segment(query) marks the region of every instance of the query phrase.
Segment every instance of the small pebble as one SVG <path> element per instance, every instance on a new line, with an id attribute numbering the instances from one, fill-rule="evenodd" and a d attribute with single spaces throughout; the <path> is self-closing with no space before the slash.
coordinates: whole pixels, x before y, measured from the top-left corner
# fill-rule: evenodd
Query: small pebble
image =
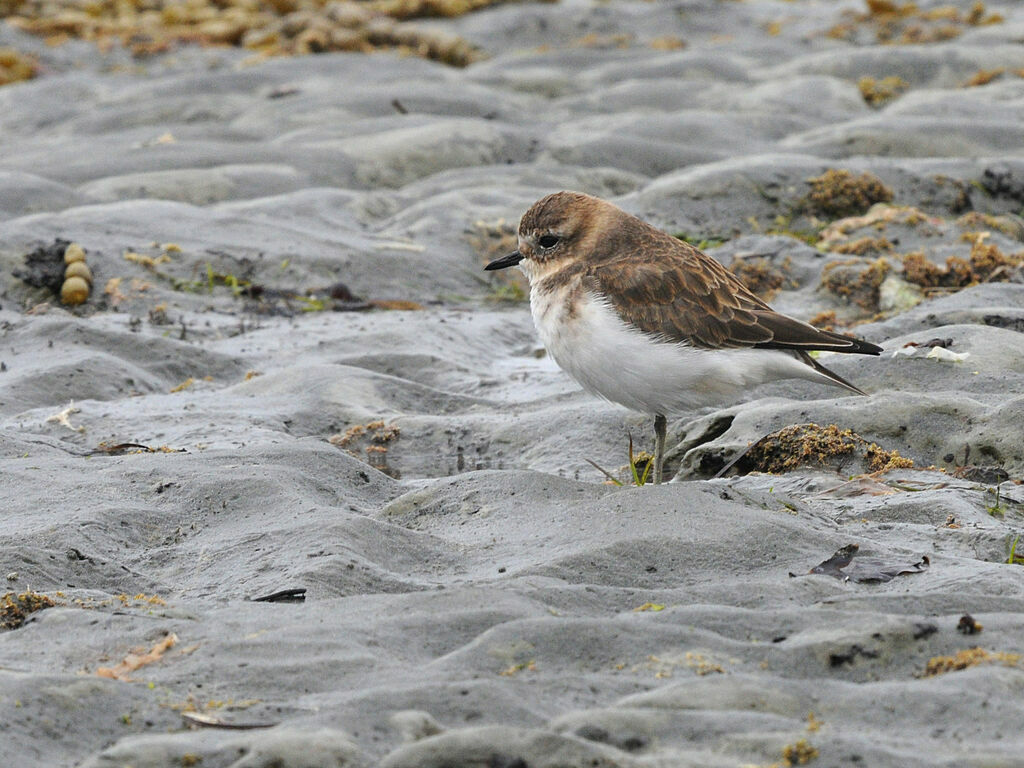
<path id="1" fill-rule="evenodd" d="M 65 280 L 61 290 L 61 299 L 62 303 L 72 306 L 78 305 L 84 303 L 88 298 L 90 290 L 88 282 L 81 277 L 73 276 Z"/>
<path id="2" fill-rule="evenodd" d="M 83 279 L 91 285 L 93 281 L 91 270 L 84 261 L 75 261 L 68 264 L 65 271 L 65 278 L 78 277 Z"/>
<path id="3" fill-rule="evenodd" d="M 64 258 L 65 264 L 70 264 L 74 262 L 84 262 L 86 257 L 83 247 L 77 243 L 71 243 L 65 248 Z"/>

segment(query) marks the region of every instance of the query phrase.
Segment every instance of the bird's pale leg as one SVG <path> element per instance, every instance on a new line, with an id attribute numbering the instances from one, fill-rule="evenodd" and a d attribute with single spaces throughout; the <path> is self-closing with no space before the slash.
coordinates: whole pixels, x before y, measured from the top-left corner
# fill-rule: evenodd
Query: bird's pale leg
<path id="1" fill-rule="evenodd" d="M 656 485 L 662 483 L 664 455 L 666 439 L 667 421 L 666 416 L 659 414 L 655 415 L 654 425 L 656 437 L 653 474 L 653 481 Z"/>

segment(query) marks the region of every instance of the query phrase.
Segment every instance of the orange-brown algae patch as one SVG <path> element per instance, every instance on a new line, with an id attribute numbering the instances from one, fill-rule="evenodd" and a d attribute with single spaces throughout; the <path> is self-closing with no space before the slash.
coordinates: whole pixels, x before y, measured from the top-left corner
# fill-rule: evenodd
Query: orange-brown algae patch
<path id="1" fill-rule="evenodd" d="M 23 625 L 29 614 L 58 605 L 56 601 L 47 595 L 28 590 L 21 593 L 9 592 L 0 597 L 0 629 L 5 630 L 17 629 Z"/>
<path id="2" fill-rule="evenodd" d="M 970 27 L 974 27 L 1001 23 L 1005 20 L 1001 14 L 989 12 L 984 3 L 978 0 L 965 12 L 952 5 L 922 8 L 915 2 L 900 3 L 889 0 L 865 0 L 865 11 L 845 10 L 841 13 L 842 20 L 831 27 L 825 32 L 827 36 L 852 42 L 908 45 L 932 43 L 956 38 Z"/>
<path id="3" fill-rule="evenodd" d="M 895 99 L 906 91 L 910 85 L 907 81 L 898 76 L 889 76 L 878 79 L 868 76 L 858 79 L 858 87 L 865 102 L 872 107 L 880 107 Z"/>
<path id="4" fill-rule="evenodd" d="M 771 301 L 780 290 L 799 286 L 792 277 L 792 260 L 787 256 L 778 265 L 766 257 L 743 258 L 736 256 L 728 268 L 753 292 L 764 301 Z"/>
<path id="5" fill-rule="evenodd" d="M 887 239 L 883 237 L 877 237 L 866 236 L 843 243 L 839 243 L 829 250 L 834 253 L 860 256 L 878 254 L 891 252 L 893 248 L 892 243 Z"/>
<path id="6" fill-rule="evenodd" d="M 12 48 L 6 47 L 0 47 L 0 86 L 31 79 L 36 76 L 38 69 L 35 59 Z"/>
<path id="7" fill-rule="evenodd" d="M 827 310 L 818 313 L 807 321 L 812 325 L 823 330 L 832 331 L 839 323 L 835 310 Z"/>
<path id="8" fill-rule="evenodd" d="M 823 269 L 821 279 L 821 287 L 833 294 L 870 312 L 878 312 L 881 285 L 891 270 L 889 262 L 883 257 L 866 264 L 858 259 L 828 262 Z"/>
<path id="9" fill-rule="evenodd" d="M 986 243 L 984 233 L 973 235 L 974 239 L 968 258 L 954 256 L 948 257 L 944 267 L 934 264 L 920 250 L 902 256 L 904 279 L 926 289 L 958 289 L 986 282 L 1002 282 L 1009 281 L 1024 268 L 1024 251 L 1014 254 L 1006 254 L 994 244 Z"/>
<path id="10" fill-rule="evenodd" d="M 805 205 L 811 212 L 830 218 L 835 218 L 863 214 L 875 203 L 893 201 L 893 192 L 876 175 L 866 172 L 856 175 L 845 169 L 828 169 L 823 175 L 806 180 L 812 188 L 804 199 Z"/>
<path id="11" fill-rule="evenodd" d="M 794 470 L 802 466 L 828 466 L 836 457 L 861 456 L 872 473 L 882 473 L 899 468 L 910 468 L 914 466 L 913 460 L 900 456 L 896 450 L 887 451 L 876 444 L 868 441 L 850 429 L 841 429 L 834 424 L 823 427 L 813 423 L 789 426 L 763 437 L 752 446 L 742 460 L 745 467 L 755 471 L 778 474 Z"/>
<path id="12" fill-rule="evenodd" d="M 986 85 L 997 79 L 1006 73 L 1006 67 L 999 67 L 991 69 L 978 71 L 963 83 L 963 87 L 976 87 Z"/>
<path id="13" fill-rule="evenodd" d="M 995 664 L 1012 667 L 1020 667 L 1021 655 L 1016 653 L 1000 652 L 990 652 L 978 647 L 974 647 L 958 651 L 954 654 L 949 656 L 937 656 L 929 659 L 924 670 L 923 677 L 935 676 L 961 670 L 980 665 L 991 665 Z"/>
<path id="14" fill-rule="evenodd" d="M 800 765 L 806 764 L 819 757 L 819 751 L 803 738 L 792 744 L 783 748 L 783 765 L 787 766 Z"/>
<path id="15" fill-rule="evenodd" d="M 119 680 L 127 682 L 132 681 L 128 674 L 147 665 L 161 660 L 166 652 L 178 642 L 178 637 L 173 633 L 169 633 L 160 641 L 155 644 L 149 652 L 129 653 L 116 667 L 100 667 L 95 671 L 97 676 Z"/>
<path id="16" fill-rule="evenodd" d="M 402 20 L 417 17 L 452 17 L 508 0 L 368 0 L 364 2 L 325 2 L 321 0 L 196 0 L 184 3 L 173 0 L 87 0 L 23 0 L 5 16 L 11 25 L 57 44 L 72 38 L 92 40 L 105 50 L 118 41 L 139 58 L 168 51 L 181 44 L 245 47 L 263 56 L 296 55 L 337 51 L 368 52 L 387 48 L 461 67 L 482 58 L 481 52 L 462 38 L 436 30 L 420 29 Z"/>
<path id="17" fill-rule="evenodd" d="M 873 232 L 881 233 L 891 224 L 899 224 L 914 227 L 924 224 L 935 226 L 941 225 L 941 220 L 927 215 L 918 209 L 910 206 L 896 206 L 880 203 L 874 205 L 863 215 L 842 218 L 832 222 L 821 230 L 816 244 L 819 249 L 832 250 L 839 244 L 847 241 L 860 230 L 869 229 Z"/>

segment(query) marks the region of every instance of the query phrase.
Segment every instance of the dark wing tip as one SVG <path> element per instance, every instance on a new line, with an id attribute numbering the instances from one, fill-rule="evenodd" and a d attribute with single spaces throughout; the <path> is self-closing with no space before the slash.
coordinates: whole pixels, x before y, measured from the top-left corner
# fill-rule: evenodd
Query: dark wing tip
<path id="1" fill-rule="evenodd" d="M 752 313 L 757 317 L 758 324 L 772 331 L 772 339 L 755 345 L 762 348 L 788 349 L 808 351 L 831 351 L 841 353 L 879 355 L 882 351 L 881 347 L 865 340 L 843 334 L 818 329 L 806 323 L 770 310 L 766 311 L 756 310 Z"/>

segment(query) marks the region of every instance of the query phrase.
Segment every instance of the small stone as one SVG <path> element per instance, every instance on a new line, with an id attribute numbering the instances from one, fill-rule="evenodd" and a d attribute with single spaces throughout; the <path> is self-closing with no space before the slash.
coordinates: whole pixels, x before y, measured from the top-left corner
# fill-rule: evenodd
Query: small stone
<path id="1" fill-rule="evenodd" d="M 65 264 L 70 264 L 74 262 L 84 262 L 86 257 L 83 247 L 77 243 L 72 242 L 65 248 L 64 258 Z"/>
<path id="2" fill-rule="evenodd" d="M 90 269 L 84 261 L 75 261 L 68 264 L 65 270 L 65 279 L 73 277 L 80 277 L 91 285 L 93 281 L 93 277 Z"/>
<path id="3" fill-rule="evenodd" d="M 74 306 L 82 304 L 88 299 L 90 291 L 90 287 L 87 281 L 81 277 L 74 276 L 65 280 L 61 290 L 61 300 L 65 305 Z"/>
<path id="4" fill-rule="evenodd" d="M 442 733 L 444 729 L 429 713 L 418 710 L 402 710 L 392 714 L 389 719 L 392 726 L 401 734 L 403 741 L 412 742 Z"/>

